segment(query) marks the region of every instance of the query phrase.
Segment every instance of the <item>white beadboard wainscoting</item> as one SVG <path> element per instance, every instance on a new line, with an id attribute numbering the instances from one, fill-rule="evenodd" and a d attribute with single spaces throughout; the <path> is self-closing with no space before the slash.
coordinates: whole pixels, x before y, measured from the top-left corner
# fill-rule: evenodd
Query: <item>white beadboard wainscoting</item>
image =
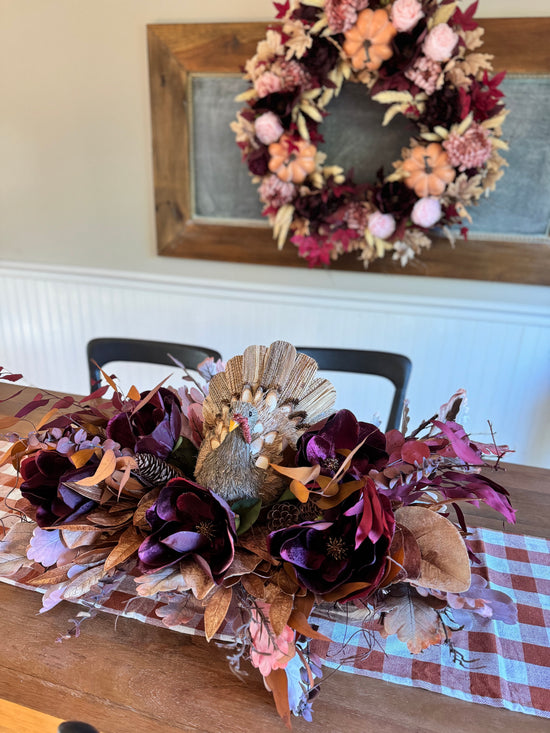
<path id="1" fill-rule="evenodd" d="M 550 468 L 550 313 L 545 302 L 541 305 L 403 294 L 333 291 L 328 292 L 291 286 L 242 283 L 138 273 L 0 262 L 2 305 L 0 312 L 0 364 L 25 376 L 25 383 L 44 388 L 77 393 L 87 392 L 86 342 L 98 336 L 120 336 L 181 342 L 214 347 L 227 359 L 254 342 L 266 344 L 281 338 L 303 346 L 339 346 L 402 352 L 414 363 L 408 394 L 412 425 L 433 414 L 458 387 L 468 389 L 468 408 L 462 419 L 469 433 L 490 443 L 489 418 L 499 441 L 515 449 L 511 461 Z M 338 406 L 351 408 L 361 419 L 370 420 L 377 414 L 385 422 L 392 389 L 378 380 L 330 375 L 338 388 Z M 173 369 L 164 367 L 154 374 L 137 367 L 127 377 L 141 389 L 151 387 Z"/>

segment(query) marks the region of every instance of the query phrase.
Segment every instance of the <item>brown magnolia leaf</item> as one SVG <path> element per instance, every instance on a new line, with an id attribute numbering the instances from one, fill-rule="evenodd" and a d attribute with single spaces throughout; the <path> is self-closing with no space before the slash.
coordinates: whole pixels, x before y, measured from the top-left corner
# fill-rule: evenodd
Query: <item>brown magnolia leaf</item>
<path id="1" fill-rule="evenodd" d="M 408 583 L 391 586 L 389 594 L 385 598 L 382 606 L 377 609 L 383 612 L 383 628 L 381 632 L 383 638 L 396 633 L 398 639 L 406 643 L 410 652 L 416 654 L 434 644 L 439 644 L 446 638 L 444 629 L 440 618 L 428 599 L 419 595 Z"/>
<path id="2" fill-rule="evenodd" d="M 70 600 L 78 598 L 84 595 L 106 575 L 103 565 L 99 565 L 88 569 L 74 576 L 66 587 L 63 592 L 63 599 Z"/>
<path id="3" fill-rule="evenodd" d="M 241 577 L 241 583 L 247 593 L 254 598 L 260 600 L 264 600 L 265 590 L 265 583 L 261 578 L 254 574 L 251 574 Z"/>
<path id="4" fill-rule="evenodd" d="M 187 558 L 180 563 L 180 572 L 186 584 L 193 592 L 196 598 L 200 600 L 204 599 L 212 590 L 216 586 L 213 580 L 207 572 L 192 558 Z"/>
<path id="5" fill-rule="evenodd" d="M 421 561 L 421 555 L 419 546 L 413 534 L 407 527 L 397 524 L 389 551 L 389 557 L 386 572 L 380 584 L 380 587 L 385 587 L 393 583 L 402 581 L 406 579 L 414 580 L 417 579 L 420 573 Z"/>
<path id="6" fill-rule="evenodd" d="M 89 564 L 95 564 L 105 560 L 110 553 L 114 546 L 114 544 L 112 543 L 105 547 L 93 547 L 89 549 L 78 549 L 75 562 L 82 565 Z"/>
<path id="7" fill-rule="evenodd" d="M 299 585 L 295 579 L 290 577 L 284 568 L 276 572 L 272 577 L 272 581 L 276 583 L 281 589 L 285 593 L 290 596 L 294 596 L 299 589 Z"/>
<path id="8" fill-rule="evenodd" d="M 184 592 L 189 590 L 179 570 L 172 567 L 168 567 L 135 578 L 136 587 L 136 591 L 139 596 L 148 597 L 154 596 L 158 593 L 163 592 Z"/>
<path id="9" fill-rule="evenodd" d="M 188 624 L 194 616 L 204 614 L 204 605 L 196 599 L 190 591 L 185 593 L 178 593 L 176 597 L 171 598 L 167 605 L 162 606 L 155 611 L 156 615 L 162 619 L 162 623 L 167 627 L 184 626 Z"/>
<path id="10" fill-rule="evenodd" d="M 101 498 L 102 494 L 102 489 L 95 485 L 89 487 L 81 486 L 77 483 L 68 481 L 69 482 L 64 482 L 64 485 L 83 496 L 95 502 L 99 502 Z"/>
<path id="11" fill-rule="evenodd" d="M 281 591 L 274 599 L 271 604 L 269 610 L 269 619 L 274 632 L 278 637 L 282 634 L 287 624 L 293 608 L 293 598 Z"/>
<path id="12" fill-rule="evenodd" d="M 274 564 L 275 562 L 267 549 L 267 535 L 270 533 L 266 526 L 253 525 L 249 530 L 239 537 L 239 545 L 250 551 L 271 564 Z"/>
<path id="13" fill-rule="evenodd" d="M 105 562 L 104 569 L 108 571 L 125 561 L 134 554 L 142 543 L 143 539 L 133 526 L 129 526 L 122 534 L 117 545 L 110 553 Z"/>
<path id="14" fill-rule="evenodd" d="M 224 578 L 228 578 L 248 574 L 254 571 L 262 559 L 256 554 L 237 548 L 235 552 L 233 560 L 231 564 L 224 574 Z"/>
<path id="15" fill-rule="evenodd" d="M 95 448 L 88 448 L 86 449 L 79 450 L 69 457 L 70 460 L 77 469 L 78 469 L 85 465 L 95 453 Z"/>
<path id="16" fill-rule="evenodd" d="M 147 493 L 141 498 L 133 515 L 133 525 L 142 529 L 150 529 L 149 525 L 145 517 L 147 512 L 153 505 L 158 497 L 161 487 L 156 487 Z"/>
<path id="17" fill-rule="evenodd" d="M 113 450 L 109 448 L 104 454 L 93 476 L 82 479 L 76 483 L 82 486 L 92 486 L 99 483 L 109 477 L 114 471 L 116 467 L 116 457 Z"/>
<path id="18" fill-rule="evenodd" d="M 307 637 L 330 642 L 330 639 L 321 633 L 311 627 L 305 614 L 301 611 L 294 609 L 290 615 L 287 622 L 290 627 Z"/>
<path id="19" fill-rule="evenodd" d="M 284 722 L 287 728 L 291 730 L 290 711 L 288 696 L 288 681 L 286 673 L 284 669 L 275 669 L 264 679 L 269 689 L 272 691 L 277 711 L 279 715 Z"/>
<path id="20" fill-rule="evenodd" d="M 82 530 L 68 529 L 64 526 L 61 530 L 61 537 L 68 548 L 72 549 L 77 547 L 93 545 L 101 536 L 101 531 L 94 527 L 85 527 L 87 528 Z"/>
<path id="21" fill-rule="evenodd" d="M 41 587 L 43 585 L 51 585 L 60 583 L 67 580 L 67 573 L 73 565 L 71 564 L 67 564 L 62 566 L 53 568 L 40 575 L 39 577 L 27 581 L 29 585 Z"/>
<path id="22" fill-rule="evenodd" d="M 37 525 L 33 522 L 21 521 L 12 526 L 0 542 L 0 553 L 5 554 L 25 555 L 34 531 Z"/>
<path id="23" fill-rule="evenodd" d="M 112 528 L 119 527 L 125 524 L 133 518 L 133 511 L 113 512 L 115 513 L 99 510 L 86 515 L 89 522 L 101 527 Z"/>
<path id="24" fill-rule="evenodd" d="M 232 597 L 232 592 L 231 588 L 220 587 L 210 598 L 204 610 L 204 622 L 206 638 L 209 642 L 216 633 L 223 622 L 226 616 Z"/>
<path id="25" fill-rule="evenodd" d="M 464 592 L 469 589 L 471 581 L 471 572 L 467 549 L 458 529 L 445 517 L 425 507 L 407 506 L 396 510 L 395 515 L 396 521 L 411 531 L 418 545 L 421 555 L 420 573 L 413 583 L 423 587 L 454 593 Z"/>

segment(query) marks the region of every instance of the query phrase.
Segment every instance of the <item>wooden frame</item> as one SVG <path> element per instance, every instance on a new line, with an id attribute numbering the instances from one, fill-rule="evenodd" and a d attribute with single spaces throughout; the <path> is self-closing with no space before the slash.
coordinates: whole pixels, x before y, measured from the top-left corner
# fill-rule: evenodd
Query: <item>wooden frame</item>
<path id="1" fill-rule="evenodd" d="M 243 262 L 268 265 L 307 267 L 307 263 L 298 257 L 294 247 L 288 245 L 278 252 L 270 227 L 260 225 L 216 224 L 193 219 L 192 212 L 190 159 L 189 154 L 188 87 L 189 75 L 196 73 L 238 73 L 245 61 L 255 53 L 256 43 L 265 35 L 266 23 L 221 23 L 217 24 L 158 24 L 148 26 L 148 40 L 154 167 L 155 207 L 158 254 L 164 256 Z M 460 241 L 453 250 L 445 239 L 403 269 L 397 262 L 378 260 L 369 266 L 368 272 L 431 276 L 550 285 L 550 244 L 501 241 Z M 550 18 L 484 19 L 485 33 L 484 52 L 495 54 L 495 72 L 505 68 L 509 73 L 550 74 Z M 330 267 L 339 270 L 363 270 L 363 264 L 351 253 L 341 258 Z"/>

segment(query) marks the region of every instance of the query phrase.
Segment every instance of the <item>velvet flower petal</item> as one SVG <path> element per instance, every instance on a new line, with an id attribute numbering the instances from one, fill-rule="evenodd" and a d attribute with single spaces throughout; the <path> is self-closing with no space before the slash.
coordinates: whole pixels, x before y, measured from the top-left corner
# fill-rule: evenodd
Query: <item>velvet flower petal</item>
<path id="1" fill-rule="evenodd" d="M 141 545 L 138 551 L 141 571 L 147 573 L 170 566 L 188 557 L 194 558 L 212 577 L 215 582 L 220 582 L 225 572 L 233 560 L 236 539 L 235 516 L 227 504 L 222 498 L 193 482 L 182 478 L 177 478 L 168 482 L 161 491 L 156 502 L 147 512 L 147 519 L 153 531 Z"/>

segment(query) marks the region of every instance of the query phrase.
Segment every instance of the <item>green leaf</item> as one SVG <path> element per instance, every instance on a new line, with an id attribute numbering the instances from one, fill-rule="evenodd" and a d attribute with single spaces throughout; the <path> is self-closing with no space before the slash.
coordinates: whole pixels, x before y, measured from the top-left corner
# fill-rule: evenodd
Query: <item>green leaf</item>
<path id="1" fill-rule="evenodd" d="M 238 515 L 239 519 L 237 534 L 240 535 L 247 531 L 257 520 L 261 509 L 261 499 L 249 498 L 251 499 L 242 499 L 235 502 L 231 505 L 231 509 Z"/>
<path id="2" fill-rule="evenodd" d="M 193 476 L 195 468 L 197 455 L 197 449 L 187 437 L 180 436 L 174 448 L 170 454 L 167 460 L 168 463 L 178 468 L 187 476 Z"/>

